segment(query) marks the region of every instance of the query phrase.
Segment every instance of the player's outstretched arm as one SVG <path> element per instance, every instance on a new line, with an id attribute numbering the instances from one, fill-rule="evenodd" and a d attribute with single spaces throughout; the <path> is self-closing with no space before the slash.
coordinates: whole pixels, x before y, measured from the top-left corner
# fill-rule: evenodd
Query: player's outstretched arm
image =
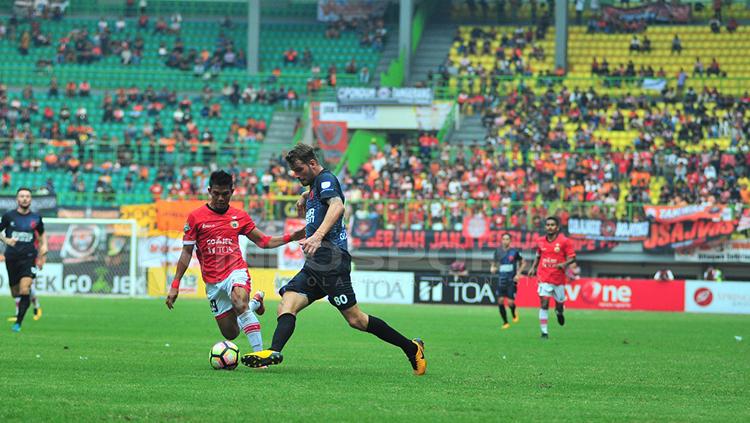
<path id="1" fill-rule="evenodd" d="M 305 233 L 304 228 L 297 231 L 291 234 L 287 233 L 280 236 L 269 236 L 255 227 L 248 236 L 249 239 L 261 248 L 267 249 L 279 247 L 293 241 L 299 241 L 305 237 Z"/>
<path id="2" fill-rule="evenodd" d="M 343 201 L 338 197 L 333 197 L 328 200 L 328 208 L 321 224 L 314 234 L 304 241 L 299 242 L 305 254 L 310 255 L 314 254 L 320 246 L 323 239 L 333 226 L 343 214 L 345 209 Z"/>
<path id="3" fill-rule="evenodd" d="M 166 300 L 166 304 L 169 309 L 174 308 L 174 303 L 176 302 L 179 292 L 179 284 L 191 261 L 194 247 L 194 243 L 189 245 L 183 245 L 182 252 L 178 260 L 176 268 L 175 276 L 173 280 Z"/>

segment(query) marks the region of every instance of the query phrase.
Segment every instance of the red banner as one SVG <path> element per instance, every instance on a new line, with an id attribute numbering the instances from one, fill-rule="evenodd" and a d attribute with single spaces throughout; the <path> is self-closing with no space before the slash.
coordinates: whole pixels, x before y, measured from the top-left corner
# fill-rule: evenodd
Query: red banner
<path id="1" fill-rule="evenodd" d="M 669 311 L 684 311 L 685 280 L 668 281 L 642 280 L 635 279 L 631 280 L 586 278 L 582 278 L 565 286 L 566 298 L 566 308 L 579 309 L 624 310 Z M 523 278 L 519 281 L 516 302 L 521 307 L 536 307 L 540 304 L 537 292 L 537 283 L 535 278 Z"/>
<path id="2" fill-rule="evenodd" d="M 338 164 L 348 147 L 348 130 L 346 122 L 330 122 L 314 121 L 314 130 L 318 144 L 322 151 L 326 161 L 331 164 Z"/>
<path id="3" fill-rule="evenodd" d="M 602 7 L 602 14 L 605 20 L 609 22 L 641 20 L 651 22 L 674 23 L 685 23 L 689 22 L 691 14 L 691 8 L 690 4 L 683 4 L 669 3 L 660 1 L 635 7 L 625 8 L 620 8 L 606 5 Z"/>
<path id="4" fill-rule="evenodd" d="M 715 222 L 703 220 L 691 221 L 668 224 L 660 223 L 653 223 L 651 227 L 649 238 L 643 242 L 643 250 L 650 252 L 666 252 L 697 247 L 724 237 L 727 237 L 735 231 L 736 226 L 736 222 L 732 221 L 723 221 Z"/>
<path id="5" fill-rule="evenodd" d="M 379 229 L 364 236 L 356 231 L 352 233 L 352 245 L 354 249 L 364 250 L 381 249 L 396 249 L 410 251 L 420 251 L 429 252 L 467 250 L 484 251 L 493 251 L 501 245 L 501 238 L 504 233 L 510 234 L 513 247 L 526 250 L 535 248 L 534 240 L 540 234 L 533 232 L 514 230 L 488 230 L 482 238 L 467 237 L 462 231 L 391 230 Z M 580 239 L 573 240 L 574 250 L 578 252 L 605 251 L 617 246 L 617 242 Z"/>
<path id="6" fill-rule="evenodd" d="M 707 220 L 715 221 L 728 220 L 732 220 L 731 210 L 721 205 L 706 206 L 706 205 L 668 206 L 656 206 L 644 205 L 644 211 L 646 215 L 651 221 L 659 223 L 672 223 L 688 221 Z"/>

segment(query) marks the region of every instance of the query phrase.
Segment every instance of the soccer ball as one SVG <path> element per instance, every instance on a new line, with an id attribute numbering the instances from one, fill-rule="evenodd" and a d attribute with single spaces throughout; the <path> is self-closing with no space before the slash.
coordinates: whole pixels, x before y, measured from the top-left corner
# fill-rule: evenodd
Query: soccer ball
<path id="1" fill-rule="evenodd" d="M 211 348 L 209 360 L 212 367 L 217 370 L 232 370 L 236 368 L 238 364 L 239 354 L 239 349 L 232 341 L 220 341 Z"/>

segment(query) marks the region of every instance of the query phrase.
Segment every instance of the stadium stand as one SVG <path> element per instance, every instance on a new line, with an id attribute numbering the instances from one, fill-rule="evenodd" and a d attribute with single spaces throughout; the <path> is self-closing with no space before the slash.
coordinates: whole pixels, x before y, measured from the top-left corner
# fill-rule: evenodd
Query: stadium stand
<path id="1" fill-rule="evenodd" d="M 69 18 L 60 21 L 46 20 L 22 21 L 11 17 L 5 25 L 7 34 L 0 42 L 0 52 L 7 58 L 0 67 L 0 72 L 7 76 L 5 83 L 12 85 L 45 85 L 51 74 L 61 79 L 87 80 L 97 87 L 112 89 L 128 83 L 160 85 L 170 83 L 180 90 L 200 90 L 207 79 L 214 79 L 222 83 L 248 79 L 245 70 L 246 24 L 203 21 L 186 21 L 174 17 L 153 19 L 141 26 L 136 19 L 105 19 Z M 341 30 L 335 38 L 326 37 L 326 26 L 321 24 L 291 24 L 269 23 L 261 28 L 261 71 L 266 74 L 250 80 L 255 83 L 280 82 L 304 93 L 309 78 L 321 73 L 330 80 L 331 69 L 341 81 L 348 66 L 354 59 L 356 73 L 363 67 L 375 70 L 381 51 L 370 43 L 363 43 L 357 30 Z M 302 50 L 298 64 L 285 65 L 283 54 L 292 46 L 311 51 L 311 60 L 304 63 Z M 351 85 L 359 85 L 357 76 L 351 76 L 346 82 Z M 169 19 L 180 22 L 179 29 L 173 29 Z M 118 20 L 125 28 L 118 30 Z"/>

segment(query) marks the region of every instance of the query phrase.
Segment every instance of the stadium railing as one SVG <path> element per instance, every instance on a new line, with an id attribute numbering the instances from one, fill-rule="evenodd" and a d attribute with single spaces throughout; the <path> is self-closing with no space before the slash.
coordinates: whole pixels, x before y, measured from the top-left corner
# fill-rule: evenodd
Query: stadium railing
<path id="1" fill-rule="evenodd" d="M 488 86 L 493 82 L 497 83 L 497 94 L 504 95 L 521 86 L 536 90 L 566 86 L 569 90 L 577 87 L 583 90 L 591 87 L 603 94 L 623 95 L 627 93 L 655 96 L 661 96 L 659 80 L 663 80 L 666 87 L 677 89 L 677 76 L 657 77 L 630 77 L 608 76 L 572 77 L 544 76 L 540 75 L 530 76 L 512 76 L 484 77 L 464 75 L 451 76 L 446 85 L 441 84 L 437 75 L 432 85 L 436 90 L 441 89 L 448 95 L 454 95 L 464 91 L 471 94 L 488 94 L 489 90 L 478 89 L 483 85 Z M 698 92 L 704 88 L 717 89 L 723 94 L 732 94 L 739 95 L 750 90 L 750 77 L 746 76 L 712 77 L 695 77 L 691 75 L 693 69 L 684 69 L 688 74 L 685 89 L 692 87 Z M 650 80 L 648 84 L 643 85 L 646 79 Z M 485 82 L 479 85 L 474 81 Z"/>
<path id="2" fill-rule="evenodd" d="M 495 229 L 522 229 L 537 230 L 544 216 L 560 214 L 563 210 L 571 217 L 602 219 L 635 222 L 645 220 L 643 208 L 644 203 L 628 203 L 622 215 L 617 215 L 617 205 L 594 202 L 537 201 L 533 202 L 512 202 L 502 205 L 485 200 L 458 200 L 444 199 L 422 200 L 387 199 L 372 200 L 352 199 L 347 202 L 349 220 L 354 218 L 354 212 L 363 212 L 381 228 L 392 222 L 390 215 L 395 211 L 402 214 L 402 218 L 397 222 L 403 225 L 422 224 L 426 230 L 438 223 L 446 230 L 452 230 L 453 224 L 462 222 L 466 215 L 479 214 L 492 218 L 503 215 L 503 224 Z M 154 203 L 154 196 L 148 192 L 121 193 L 71 192 L 56 192 L 58 207 L 89 207 L 114 208 L 124 205 Z M 232 200 L 240 203 L 255 218 L 266 220 L 283 220 L 287 218 L 296 218 L 296 210 L 295 206 L 298 196 L 290 196 L 259 195 L 236 195 Z M 205 195 L 170 197 L 165 194 L 162 198 L 173 200 L 209 200 Z M 429 206 L 438 202 L 443 209 L 438 217 L 432 217 Z M 424 217 L 417 221 L 411 221 L 408 213 L 420 209 Z M 0 190 L 0 196 L 15 196 L 15 191 L 7 188 Z M 450 210 L 456 208 L 461 211 L 459 215 L 453 215 Z M 736 210 L 736 205 L 728 205 L 731 209 Z"/>
<path id="3" fill-rule="evenodd" d="M 184 17 L 220 17 L 229 16 L 235 18 L 247 18 L 248 0 L 148 0 L 147 13 L 151 15 L 168 15 L 179 11 Z M 317 0 L 261 0 L 262 15 L 276 17 L 315 17 L 317 12 Z M 99 0 L 75 0 L 70 2 L 69 13 L 74 14 L 115 15 L 125 15 L 138 13 L 138 1 L 134 1 L 134 7 L 128 8 L 125 1 Z"/>
<path id="4" fill-rule="evenodd" d="M 52 76 L 56 77 L 61 87 L 67 82 L 72 81 L 77 83 L 86 80 L 90 82 L 93 90 L 111 90 L 135 85 L 144 88 L 149 84 L 157 88 L 166 86 L 179 91 L 200 91 L 206 83 L 220 89 L 221 84 L 237 82 L 243 87 L 249 83 L 263 85 L 267 87 L 293 86 L 301 97 L 305 95 L 308 80 L 315 77 L 312 73 L 302 74 L 284 74 L 282 69 L 282 75 L 276 78 L 269 72 L 250 75 L 239 68 L 219 73 L 216 77 L 206 80 L 193 76 L 193 72 L 170 69 L 151 69 L 134 66 L 127 68 L 106 68 L 80 65 L 58 66 L 51 70 L 37 69 L 11 62 L 2 62 L 0 66 L 0 75 L 4 75 L 3 82 L 11 86 L 16 85 L 20 86 L 28 84 L 34 87 L 48 87 Z M 337 86 L 361 86 L 358 76 L 339 72 L 337 76 Z M 12 83 L 13 75 L 22 76 L 22 82 Z M 325 74 L 319 74 L 317 78 L 325 78 Z"/>

